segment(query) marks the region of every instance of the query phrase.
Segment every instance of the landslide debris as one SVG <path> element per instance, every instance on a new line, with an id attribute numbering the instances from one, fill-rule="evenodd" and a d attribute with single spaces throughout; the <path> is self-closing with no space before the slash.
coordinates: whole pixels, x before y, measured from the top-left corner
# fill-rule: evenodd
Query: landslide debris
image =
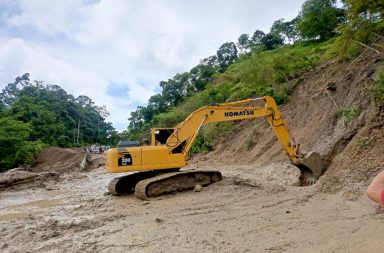
<path id="1" fill-rule="evenodd" d="M 42 151 L 40 155 L 36 158 L 34 166 L 25 168 L 21 167 L 9 170 L 0 174 L 0 189 L 2 189 L 18 185 L 23 185 L 29 183 L 36 184 L 40 184 L 45 181 L 52 180 L 58 180 L 63 175 L 67 173 L 75 174 L 72 172 L 78 172 L 95 169 L 105 164 L 105 156 L 98 154 L 85 154 L 81 149 L 75 148 L 74 149 L 68 148 L 51 147 Z"/>

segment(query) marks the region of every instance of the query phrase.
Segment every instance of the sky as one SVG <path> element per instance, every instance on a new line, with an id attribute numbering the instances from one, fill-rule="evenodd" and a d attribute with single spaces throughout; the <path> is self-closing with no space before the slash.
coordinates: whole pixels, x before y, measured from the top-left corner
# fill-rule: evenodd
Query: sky
<path id="1" fill-rule="evenodd" d="M 30 79 L 58 85 L 74 96 L 85 95 L 91 98 L 98 106 L 105 105 L 110 114 L 107 119 L 119 132 L 127 128 L 130 112 L 135 110 L 138 105 L 146 105 L 149 97 L 161 91 L 159 85 L 160 81 L 172 78 L 175 74 L 188 71 L 202 59 L 215 54 L 218 48 L 226 42 L 236 42 L 239 36 L 244 33 L 252 34 L 257 29 L 268 32 L 274 21 L 283 18 L 288 21 L 297 16 L 304 0 L 81 0 L 0 0 L 0 90 L 24 73 L 30 73 Z"/>

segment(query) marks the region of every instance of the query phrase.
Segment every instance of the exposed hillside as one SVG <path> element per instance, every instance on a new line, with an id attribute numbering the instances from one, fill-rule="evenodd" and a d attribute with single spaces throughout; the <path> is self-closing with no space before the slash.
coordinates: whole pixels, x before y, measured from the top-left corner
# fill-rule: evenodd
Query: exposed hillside
<path id="1" fill-rule="evenodd" d="M 352 193 L 359 194 L 360 185 L 365 188 L 371 177 L 384 168 L 383 126 L 384 122 L 382 107 L 375 106 L 372 96 L 368 91 L 384 63 L 384 54 L 368 51 L 357 60 L 353 62 L 342 61 L 338 62 L 323 62 L 313 70 L 307 72 L 300 77 L 287 103 L 281 106 L 281 110 L 292 132 L 303 151 L 317 151 L 322 155 L 328 166 L 327 173 L 319 180 L 319 189 L 332 192 L 345 186 Z M 213 152 L 204 155 L 202 160 L 208 159 L 209 163 L 215 162 L 224 164 L 237 163 L 267 164 L 272 162 L 289 161 L 268 125 L 262 120 L 237 122 L 231 131 L 221 137 Z M 196 158 L 197 162 L 202 158 Z"/>

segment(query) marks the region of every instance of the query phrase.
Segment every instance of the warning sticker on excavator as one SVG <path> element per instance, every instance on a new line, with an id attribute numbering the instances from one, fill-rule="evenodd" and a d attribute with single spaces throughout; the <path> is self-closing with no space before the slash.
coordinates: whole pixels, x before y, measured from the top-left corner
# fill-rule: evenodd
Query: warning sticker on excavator
<path id="1" fill-rule="evenodd" d="M 132 159 L 131 154 L 127 153 L 122 153 L 124 154 L 119 154 L 118 157 L 118 166 L 125 166 L 132 165 Z"/>

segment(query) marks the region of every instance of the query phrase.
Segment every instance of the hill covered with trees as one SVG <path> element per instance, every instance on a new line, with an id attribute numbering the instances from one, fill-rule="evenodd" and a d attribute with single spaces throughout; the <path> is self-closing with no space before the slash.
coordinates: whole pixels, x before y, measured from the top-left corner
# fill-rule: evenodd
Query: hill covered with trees
<path id="1" fill-rule="evenodd" d="M 80 96 L 76 98 L 57 85 L 49 85 L 39 81 L 30 81 L 28 72 L 7 85 L 0 94 L 0 170 L 3 171 L 19 165 L 25 165 L 32 164 L 35 156 L 45 147 L 49 146 L 72 147 L 80 146 L 83 144 L 92 144 L 96 143 L 105 144 L 113 142 L 113 138 L 117 133 L 111 123 L 106 122 L 105 119 L 108 115 L 106 108 L 102 106 L 97 106 L 88 96 Z"/>
<path id="2" fill-rule="evenodd" d="M 252 34 L 241 34 L 236 42 L 226 42 L 218 49 L 216 54 L 203 59 L 200 63 L 187 72 L 176 74 L 173 78 L 159 82 L 162 92 L 150 97 L 146 106 L 139 106 L 136 111 L 132 112 L 127 130 L 121 135 L 130 140 L 140 140 L 148 134 L 151 127 L 172 127 L 183 120 L 187 115 L 198 108 L 209 104 L 226 102 L 248 98 L 268 95 L 274 97 L 278 104 L 284 103 L 289 99 L 289 95 L 304 73 L 314 68 L 322 61 L 339 60 L 352 61 L 365 50 L 374 50 L 372 44 L 382 46 L 381 34 L 384 28 L 384 5 L 383 1 L 365 0 L 348 0 L 342 1 L 343 7 L 338 7 L 335 0 L 307 0 L 303 5 L 297 17 L 289 21 L 281 19 L 274 22 L 268 34 L 258 29 Z M 212 149 L 216 142 L 219 134 L 231 129 L 232 123 L 216 123 L 204 127 L 191 151 L 196 152 Z M 383 103 L 383 84 L 378 81 L 375 90 L 372 94 Z"/>

